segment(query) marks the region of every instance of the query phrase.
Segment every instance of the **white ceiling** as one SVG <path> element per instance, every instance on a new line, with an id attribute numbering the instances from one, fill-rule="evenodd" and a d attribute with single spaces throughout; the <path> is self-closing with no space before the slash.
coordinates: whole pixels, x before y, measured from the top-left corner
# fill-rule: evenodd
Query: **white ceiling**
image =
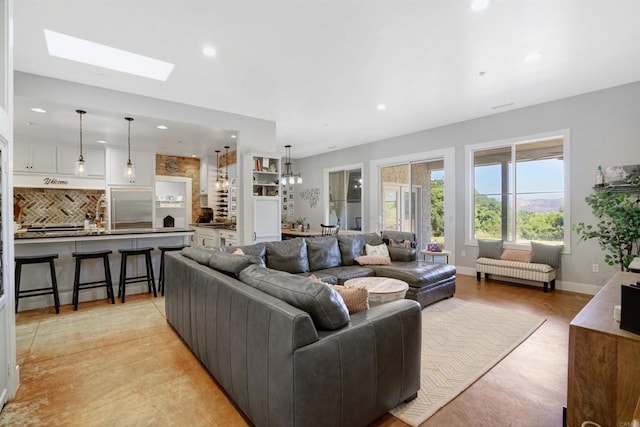
<path id="1" fill-rule="evenodd" d="M 640 80 L 640 0 L 494 0 L 485 11 L 471 12 L 468 0 L 377 1 L 269 0 L 249 1 L 89 0 L 15 0 L 15 68 L 20 71 L 276 121 L 278 145 L 292 144 L 291 156 L 297 158 L 364 143 Z M 48 56 L 43 33 L 45 28 L 174 63 L 176 68 L 165 83 Z M 541 51 L 542 59 L 529 64 L 521 59 L 528 51 Z M 200 52 L 204 45 L 215 46 L 217 57 L 208 59 Z M 24 120 L 21 103 L 16 102 L 15 120 Z M 388 106 L 383 112 L 375 109 L 380 102 Z"/>

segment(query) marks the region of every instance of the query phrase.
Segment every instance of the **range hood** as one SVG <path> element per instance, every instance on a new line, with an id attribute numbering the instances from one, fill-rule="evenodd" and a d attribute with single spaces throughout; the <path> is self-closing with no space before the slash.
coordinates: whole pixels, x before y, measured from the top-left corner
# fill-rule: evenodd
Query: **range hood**
<path id="1" fill-rule="evenodd" d="M 35 188 L 76 189 L 105 189 L 106 183 L 104 178 L 83 177 L 51 174 L 14 173 L 14 187 Z"/>

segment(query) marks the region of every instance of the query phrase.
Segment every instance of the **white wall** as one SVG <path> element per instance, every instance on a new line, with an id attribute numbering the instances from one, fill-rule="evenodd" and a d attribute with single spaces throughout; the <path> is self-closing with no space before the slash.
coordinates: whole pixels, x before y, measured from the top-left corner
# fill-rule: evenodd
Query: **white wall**
<path id="1" fill-rule="evenodd" d="M 319 223 L 323 217 L 323 205 L 312 209 L 298 195 L 302 189 L 319 187 L 322 195 L 322 172 L 324 168 L 365 161 L 362 184 L 366 187 L 370 181 L 368 165 L 371 161 L 450 147 L 455 147 L 456 184 L 454 197 L 456 202 L 455 229 L 465 230 L 465 186 L 464 149 L 465 145 L 569 129 L 571 133 L 570 154 L 571 158 L 570 173 L 571 197 L 566 203 L 570 204 L 571 218 L 566 218 L 567 226 L 583 221 L 594 223 L 595 219 L 583 199 L 591 192 L 597 165 L 624 165 L 640 163 L 640 121 L 637 116 L 640 109 L 640 82 L 609 89 L 440 127 L 295 161 L 294 168 L 302 171 L 305 182 L 296 189 L 296 216 L 305 216 L 310 223 Z M 572 232 L 569 253 L 563 256 L 559 280 L 562 288 L 591 292 L 608 281 L 617 269 L 604 264 L 604 254 L 594 241 L 577 243 L 577 235 Z M 465 246 L 465 234 L 459 231 L 456 235 L 456 265 L 463 271 L 473 271 L 477 247 Z M 363 196 L 365 213 L 371 209 L 369 197 Z M 600 264 L 600 273 L 592 273 L 590 266 L 595 263 Z M 372 231 L 369 224 L 365 220 L 364 229 Z M 460 256 L 464 249 L 466 256 Z"/>

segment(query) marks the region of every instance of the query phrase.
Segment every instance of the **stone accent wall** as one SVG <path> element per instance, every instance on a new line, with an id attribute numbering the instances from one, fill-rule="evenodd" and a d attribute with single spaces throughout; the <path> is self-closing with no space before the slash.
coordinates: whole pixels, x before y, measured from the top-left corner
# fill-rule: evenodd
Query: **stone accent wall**
<path id="1" fill-rule="evenodd" d="M 200 191 L 200 159 L 196 158 L 156 154 L 156 175 L 170 176 L 187 177 L 192 179 L 192 221 L 196 221 L 201 212 Z M 178 168 L 175 172 L 167 169 L 167 160 L 174 160 L 178 163 Z"/>
<path id="2" fill-rule="evenodd" d="M 35 226 L 69 224 L 82 225 L 86 214 L 95 215 L 97 203 L 101 196 L 105 194 L 104 190 L 59 189 L 41 188 L 25 188 L 15 187 L 14 192 L 14 218 L 24 225 L 37 225 Z"/>
<path id="3" fill-rule="evenodd" d="M 201 212 L 200 185 L 200 159 L 196 158 L 156 154 L 156 175 L 172 176 L 187 177 L 192 179 L 192 221 L 196 221 Z M 178 169 L 174 172 L 167 169 L 167 160 L 175 160 L 178 165 Z M 235 150 L 228 153 L 229 159 L 229 165 L 237 163 L 237 154 Z M 226 157 L 224 151 L 220 156 L 220 163 L 219 168 L 222 170 L 226 165 Z"/>

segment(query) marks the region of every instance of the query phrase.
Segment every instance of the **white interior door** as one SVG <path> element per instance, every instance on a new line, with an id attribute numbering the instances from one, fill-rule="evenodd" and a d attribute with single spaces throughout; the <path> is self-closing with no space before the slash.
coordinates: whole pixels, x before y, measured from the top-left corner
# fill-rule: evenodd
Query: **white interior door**
<path id="1" fill-rule="evenodd" d="M 0 155 L 0 220 L 1 224 L 0 237 L 0 383 L 0 409 L 4 406 L 5 402 L 14 395 L 17 383 L 15 339 L 15 318 L 13 306 L 14 297 L 13 274 L 13 214 L 12 203 L 13 197 L 12 186 L 13 105 L 13 90 L 12 77 L 13 73 L 12 54 L 12 36 L 9 24 L 12 13 L 12 0 L 0 0 Z"/>

